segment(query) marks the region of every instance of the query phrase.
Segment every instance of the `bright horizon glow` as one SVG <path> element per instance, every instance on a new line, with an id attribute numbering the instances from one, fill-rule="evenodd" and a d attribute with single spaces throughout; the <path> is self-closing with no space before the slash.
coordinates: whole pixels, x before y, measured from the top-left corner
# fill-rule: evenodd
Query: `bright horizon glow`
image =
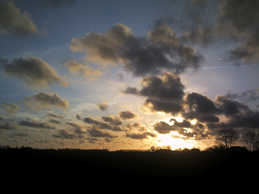
<path id="1" fill-rule="evenodd" d="M 192 141 L 187 141 L 183 139 L 179 138 L 174 138 L 173 136 L 180 136 L 178 132 L 172 132 L 169 134 L 159 134 L 159 139 L 158 146 L 170 146 L 172 150 L 179 149 L 179 148 L 183 149 L 186 148 L 190 149 L 194 147 L 195 147 L 196 142 L 194 140 Z"/>

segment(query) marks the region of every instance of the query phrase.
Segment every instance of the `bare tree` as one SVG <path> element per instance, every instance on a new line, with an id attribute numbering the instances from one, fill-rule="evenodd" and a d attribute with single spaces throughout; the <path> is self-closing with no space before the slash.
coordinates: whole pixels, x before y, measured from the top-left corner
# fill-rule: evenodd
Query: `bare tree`
<path id="1" fill-rule="evenodd" d="M 232 143 L 238 139 L 239 138 L 239 134 L 238 133 L 235 129 L 231 128 L 226 128 L 228 129 L 221 129 L 218 134 L 216 138 L 220 143 L 224 143 L 226 148 L 231 147 Z"/>
<path id="2" fill-rule="evenodd" d="M 257 144 L 258 146 L 259 138 L 259 134 L 257 134 L 253 131 L 254 132 L 245 132 L 242 136 L 243 141 L 245 142 L 248 147 L 250 151 L 252 151 L 256 150 Z"/>

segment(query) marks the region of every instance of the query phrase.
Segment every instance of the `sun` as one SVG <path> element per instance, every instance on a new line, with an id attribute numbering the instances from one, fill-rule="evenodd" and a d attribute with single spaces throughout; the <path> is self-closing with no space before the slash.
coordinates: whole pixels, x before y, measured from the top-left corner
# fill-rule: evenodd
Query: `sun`
<path id="1" fill-rule="evenodd" d="M 180 138 L 176 138 L 173 136 L 179 136 L 178 132 L 172 132 L 169 134 L 159 134 L 158 146 L 170 146 L 172 150 L 178 149 L 180 148 L 182 149 L 187 148 L 189 149 L 195 147 L 195 142 L 190 140 L 185 140 Z"/>

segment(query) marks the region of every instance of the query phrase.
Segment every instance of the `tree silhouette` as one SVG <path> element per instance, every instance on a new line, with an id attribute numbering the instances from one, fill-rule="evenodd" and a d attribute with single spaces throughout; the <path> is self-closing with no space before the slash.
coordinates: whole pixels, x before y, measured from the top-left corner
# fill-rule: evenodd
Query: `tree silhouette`
<path id="1" fill-rule="evenodd" d="M 242 138 L 244 142 L 245 142 L 248 147 L 250 151 L 252 151 L 256 150 L 257 145 L 259 141 L 259 134 L 257 134 L 253 131 L 254 132 L 247 132 L 242 135 Z"/>
<path id="2" fill-rule="evenodd" d="M 235 129 L 231 128 L 226 128 L 228 129 L 221 129 L 218 133 L 217 137 L 216 138 L 220 143 L 224 143 L 226 148 L 231 147 L 232 143 L 238 139 L 239 138 L 239 134 L 238 133 Z"/>

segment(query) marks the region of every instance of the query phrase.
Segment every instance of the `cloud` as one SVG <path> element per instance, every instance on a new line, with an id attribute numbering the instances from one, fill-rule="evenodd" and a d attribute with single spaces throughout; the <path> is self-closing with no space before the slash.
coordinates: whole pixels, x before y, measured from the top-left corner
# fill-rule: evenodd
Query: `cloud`
<path id="1" fill-rule="evenodd" d="M 172 121 L 174 122 L 172 126 L 168 123 L 164 121 L 160 121 L 155 123 L 153 126 L 155 131 L 159 132 L 161 134 L 170 134 L 172 130 L 173 131 L 176 131 L 183 138 L 190 138 L 198 140 L 200 140 L 208 137 L 208 133 L 209 132 L 205 131 L 205 126 L 201 123 L 197 123 L 193 125 L 188 121 L 187 120 L 183 120 L 183 122 L 178 122 L 177 120 L 173 119 L 171 119 L 170 122 Z"/>
<path id="2" fill-rule="evenodd" d="M 125 120 L 129 120 L 134 119 L 138 116 L 136 114 L 130 111 L 122 111 L 119 113 L 119 117 Z"/>
<path id="3" fill-rule="evenodd" d="M 219 106 L 221 110 L 222 110 L 224 115 L 227 116 L 235 115 L 241 112 L 242 109 L 247 109 L 247 106 L 239 102 L 232 100 L 225 96 L 217 96 L 215 101 Z"/>
<path id="4" fill-rule="evenodd" d="M 77 114 L 76 117 L 77 120 L 81 120 L 81 116 Z"/>
<path id="5" fill-rule="evenodd" d="M 217 122 L 220 120 L 219 119 L 216 115 L 217 113 L 218 115 L 220 111 L 218 108 L 211 99 L 198 93 L 193 92 L 186 95 L 185 99 L 185 103 L 187 104 L 189 109 L 187 112 L 183 112 L 182 115 L 184 118 L 189 119 L 197 119 L 201 122 Z"/>
<path id="6" fill-rule="evenodd" d="M 105 122 L 100 121 L 96 120 L 91 117 L 86 117 L 81 120 L 85 122 L 86 123 L 92 125 L 92 128 L 99 129 L 106 129 L 114 131 L 122 131 L 122 127 L 119 125 L 122 125 L 122 123 L 119 117 L 115 115 L 111 115 L 109 116 L 103 116 L 101 117 Z"/>
<path id="7" fill-rule="evenodd" d="M 12 1 L 8 1 L 6 2 L 0 1 L 0 33 L 9 33 L 19 38 L 22 38 L 31 35 L 35 35 L 39 34 L 39 32 L 36 25 L 35 25 L 31 19 L 31 15 L 27 12 L 25 10 L 22 14 L 20 10 Z"/>
<path id="8" fill-rule="evenodd" d="M 129 123 L 124 126 L 129 130 L 132 131 L 136 130 L 134 131 L 147 131 L 147 129 L 145 125 L 143 123 L 139 122 L 135 122 L 130 124 Z"/>
<path id="9" fill-rule="evenodd" d="M 65 109 L 69 107 L 69 102 L 65 99 L 60 98 L 58 94 L 55 92 L 51 94 L 51 93 L 40 92 L 30 97 L 26 96 L 24 101 L 19 101 L 24 104 L 25 104 L 26 107 L 33 110 L 37 110 L 51 108 L 54 106 L 59 107 L 57 108 Z M 53 114 L 52 115 L 53 117 Z"/>
<path id="10" fill-rule="evenodd" d="M 143 109 L 145 113 L 146 112 L 150 111 L 156 113 L 154 112 L 159 112 L 172 113 L 170 114 L 175 115 L 182 111 L 183 107 L 183 103 L 182 102 L 172 101 L 164 101 L 159 99 L 147 98 L 144 103 L 144 107 L 142 107 L 142 111 Z M 146 111 L 147 110 L 149 111 Z"/>
<path id="11" fill-rule="evenodd" d="M 47 113 L 47 116 L 52 117 L 58 119 L 63 119 L 64 117 L 64 116 L 53 113 L 49 113 L 48 115 Z"/>
<path id="12" fill-rule="evenodd" d="M 5 120 L 4 117 L 3 118 L 0 114 L 0 121 L 4 121 Z"/>
<path id="13" fill-rule="evenodd" d="M 19 109 L 20 111 L 20 107 L 18 105 L 11 103 L 12 104 L 7 104 L 3 103 L 2 106 L 2 108 L 6 111 L 7 115 L 10 115 L 8 116 L 15 114 Z"/>
<path id="14" fill-rule="evenodd" d="M 61 125 L 63 123 L 58 120 L 53 118 L 50 118 L 49 117 L 48 122 Z"/>
<path id="15" fill-rule="evenodd" d="M 143 78 L 141 84 L 142 84 L 142 88 L 139 92 L 140 95 L 149 97 L 154 98 L 152 97 L 157 98 L 163 100 L 180 100 L 183 98 L 184 94 L 184 88 L 185 88 L 181 81 L 181 77 L 168 72 L 164 72 L 161 76 L 148 76 Z"/>
<path id="16" fill-rule="evenodd" d="M 171 132 L 173 129 L 174 131 L 174 127 L 163 121 L 159 121 L 161 122 L 156 122 L 153 127 L 155 128 L 153 129 L 161 134 L 167 134 Z"/>
<path id="17" fill-rule="evenodd" d="M 121 125 L 122 123 L 122 122 L 119 117 L 116 116 L 116 115 L 113 115 L 109 116 L 102 116 L 102 119 L 106 122 L 107 122 L 112 125 Z"/>
<path id="18" fill-rule="evenodd" d="M 88 64 L 84 65 L 81 64 L 73 60 L 71 60 L 67 62 L 63 65 L 67 67 L 68 67 L 69 71 L 73 74 L 81 74 L 87 78 L 89 80 L 95 80 L 97 76 L 99 76 L 103 74 L 104 73 L 99 70 L 100 69 L 95 69 L 89 65 Z"/>
<path id="19" fill-rule="evenodd" d="M 205 59 L 193 48 L 187 45 L 183 45 L 178 39 L 173 30 L 170 29 L 166 24 L 158 27 L 152 31 L 149 32 L 147 37 L 138 38 L 133 36 L 133 32 L 126 25 L 118 24 L 109 29 L 108 31 L 102 34 L 91 32 L 87 33 L 83 38 L 73 38 L 70 47 L 71 51 L 76 52 L 87 52 L 87 61 L 102 64 L 109 64 L 113 65 L 118 63 L 122 64 L 125 70 L 133 73 L 134 76 L 144 76 L 148 74 L 159 74 L 165 69 L 177 73 L 184 72 L 186 68 L 198 69 Z"/>
<path id="20" fill-rule="evenodd" d="M 213 42 L 214 40 L 214 38 L 213 29 L 208 27 L 201 27 L 199 28 L 190 30 L 192 31 L 182 33 L 181 38 L 182 41 L 185 42 L 190 42 L 192 44 L 200 44 L 205 47 L 209 44 Z"/>
<path id="21" fill-rule="evenodd" d="M 29 133 L 27 132 L 22 132 L 18 133 L 14 133 L 8 136 L 11 138 L 13 138 L 20 137 L 18 138 L 23 137 L 29 137 Z"/>
<path id="22" fill-rule="evenodd" d="M 56 133 L 51 136 L 55 138 L 69 139 L 73 139 L 77 137 L 77 136 L 66 129 L 58 129 Z"/>
<path id="23" fill-rule="evenodd" d="M 67 124 L 65 125 L 67 125 L 73 128 L 74 133 L 79 137 L 83 137 L 83 133 L 84 134 L 87 132 L 83 131 L 83 127 L 80 125 L 76 123 L 69 121 L 65 123 Z"/>
<path id="24" fill-rule="evenodd" d="M 148 34 L 148 39 L 152 42 L 156 43 L 160 43 L 172 45 L 179 46 L 181 43 L 176 34 L 173 30 L 171 30 L 169 26 L 165 24 L 162 24 L 153 29 L 153 31 L 149 31 Z"/>
<path id="25" fill-rule="evenodd" d="M 158 76 L 151 75 L 143 78 L 141 84 L 143 88 L 139 89 L 129 86 L 122 92 L 125 94 L 130 94 L 149 97 L 144 101 L 144 106 L 148 109 L 153 112 L 159 111 L 169 113 L 176 114 L 180 112 L 183 108 L 183 104 L 184 90 L 185 86 L 182 84 L 180 75 L 176 75 L 165 71 L 162 75 Z"/>
<path id="26" fill-rule="evenodd" d="M 158 136 L 154 133 L 150 132 L 145 132 L 141 133 L 130 133 L 126 134 L 126 137 L 128 137 L 132 139 L 147 139 L 149 137 L 154 137 Z"/>
<path id="27" fill-rule="evenodd" d="M 22 120 L 17 124 L 19 125 L 29 127 L 37 128 L 50 129 L 55 129 L 55 127 L 54 127 L 48 123 L 46 122 L 42 122 L 34 120 Z"/>
<path id="28" fill-rule="evenodd" d="M 82 119 L 85 123 L 92 124 L 97 127 L 103 129 L 110 129 L 111 131 L 112 127 L 110 125 L 104 122 L 99 121 L 94 119 L 91 117 L 84 117 L 86 118 Z"/>
<path id="29" fill-rule="evenodd" d="M 219 11 L 217 17 L 217 31 L 222 35 L 227 37 L 234 38 L 240 41 L 240 45 L 236 48 L 231 51 L 230 54 L 231 58 L 241 60 L 246 63 L 255 63 L 259 61 L 258 53 L 259 49 L 259 25 L 257 21 L 259 16 L 258 10 L 259 2 L 257 1 L 243 1 L 227 0 L 225 1 L 219 1 Z"/>
<path id="30" fill-rule="evenodd" d="M 198 93 L 193 92 L 193 93 L 188 94 L 185 99 L 186 102 L 189 107 L 190 110 L 194 110 L 201 114 L 214 113 L 218 112 L 218 110 L 217 108 L 211 99 L 206 96 L 204 96 Z"/>
<path id="31" fill-rule="evenodd" d="M 257 101 L 259 98 L 259 88 L 258 88 L 254 90 L 249 90 L 238 93 L 234 93 L 233 91 L 229 90 L 225 96 L 231 99 L 236 99 L 245 100 L 246 102 L 251 101 Z"/>
<path id="32" fill-rule="evenodd" d="M 251 109 L 247 108 L 240 111 L 239 111 L 235 114 L 228 115 L 227 119 L 224 121 L 217 123 L 208 123 L 207 126 L 210 130 L 225 128 L 230 128 L 249 129 L 253 129 L 257 130 L 259 127 L 259 112 L 257 111 L 249 110 Z"/>
<path id="33" fill-rule="evenodd" d="M 114 138 L 118 137 L 118 136 L 111 134 L 107 132 L 104 132 L 101 130 L 93 128 L 89 129 L 87 131 L 90 136 L 95 137 L 103 137 L 110 138 Z"/>
<path id="34" fill-rule="evenodd" d="M 58 74 L 57 70 L 56 70 L 47 63 L 40 58 L 37 58 L 33 56 L 31 56 L 27 58 L 23 58 L 15 59 L 10 63 L 7 64 L 3 66 L 4 70 L 4 75 L 17 78 L 23 80 L 28 83 L 34 86 L 43 87 L 48 87 L 53 84 L 58 84 L 65 87 L 68 85 Z"/>
<path id="35" fill-rule="evenodd" d="M 129 86 L 128 84 L 126 88 L 126 89 L 122 91 L 122 93 L 127 94 L 139 95 L 139 92 L 137 88 Z"/>
<path id="36" fill-rule="evenodd" d="M 69 121 L 65 123 L 67 126 L 67 128 L 63 129 L 58 129 L 56 133 L 51 136 L 55 138 L 70 139 L 81 138 L 85 138 L 84 134 L 86 134 L 86 131 L 84 131 L 82 126 L 76 123 Z"/>
<path id="37" fill-rule="evenodd" d="M 13 130 L 17 129 L 17 125 L 9 122 L 7 121 L 5 122 L 3 123 L 5 124 L 0 124 L 0 129 L 9 130 Z"/>
<path id="38" fill-rule="evenodd" d="M 104 102 L 97 104 L 98 108 L 102 111 L 107 110 L 108 106 L 107 102 L 106 101 L 102 101 Z"/>

